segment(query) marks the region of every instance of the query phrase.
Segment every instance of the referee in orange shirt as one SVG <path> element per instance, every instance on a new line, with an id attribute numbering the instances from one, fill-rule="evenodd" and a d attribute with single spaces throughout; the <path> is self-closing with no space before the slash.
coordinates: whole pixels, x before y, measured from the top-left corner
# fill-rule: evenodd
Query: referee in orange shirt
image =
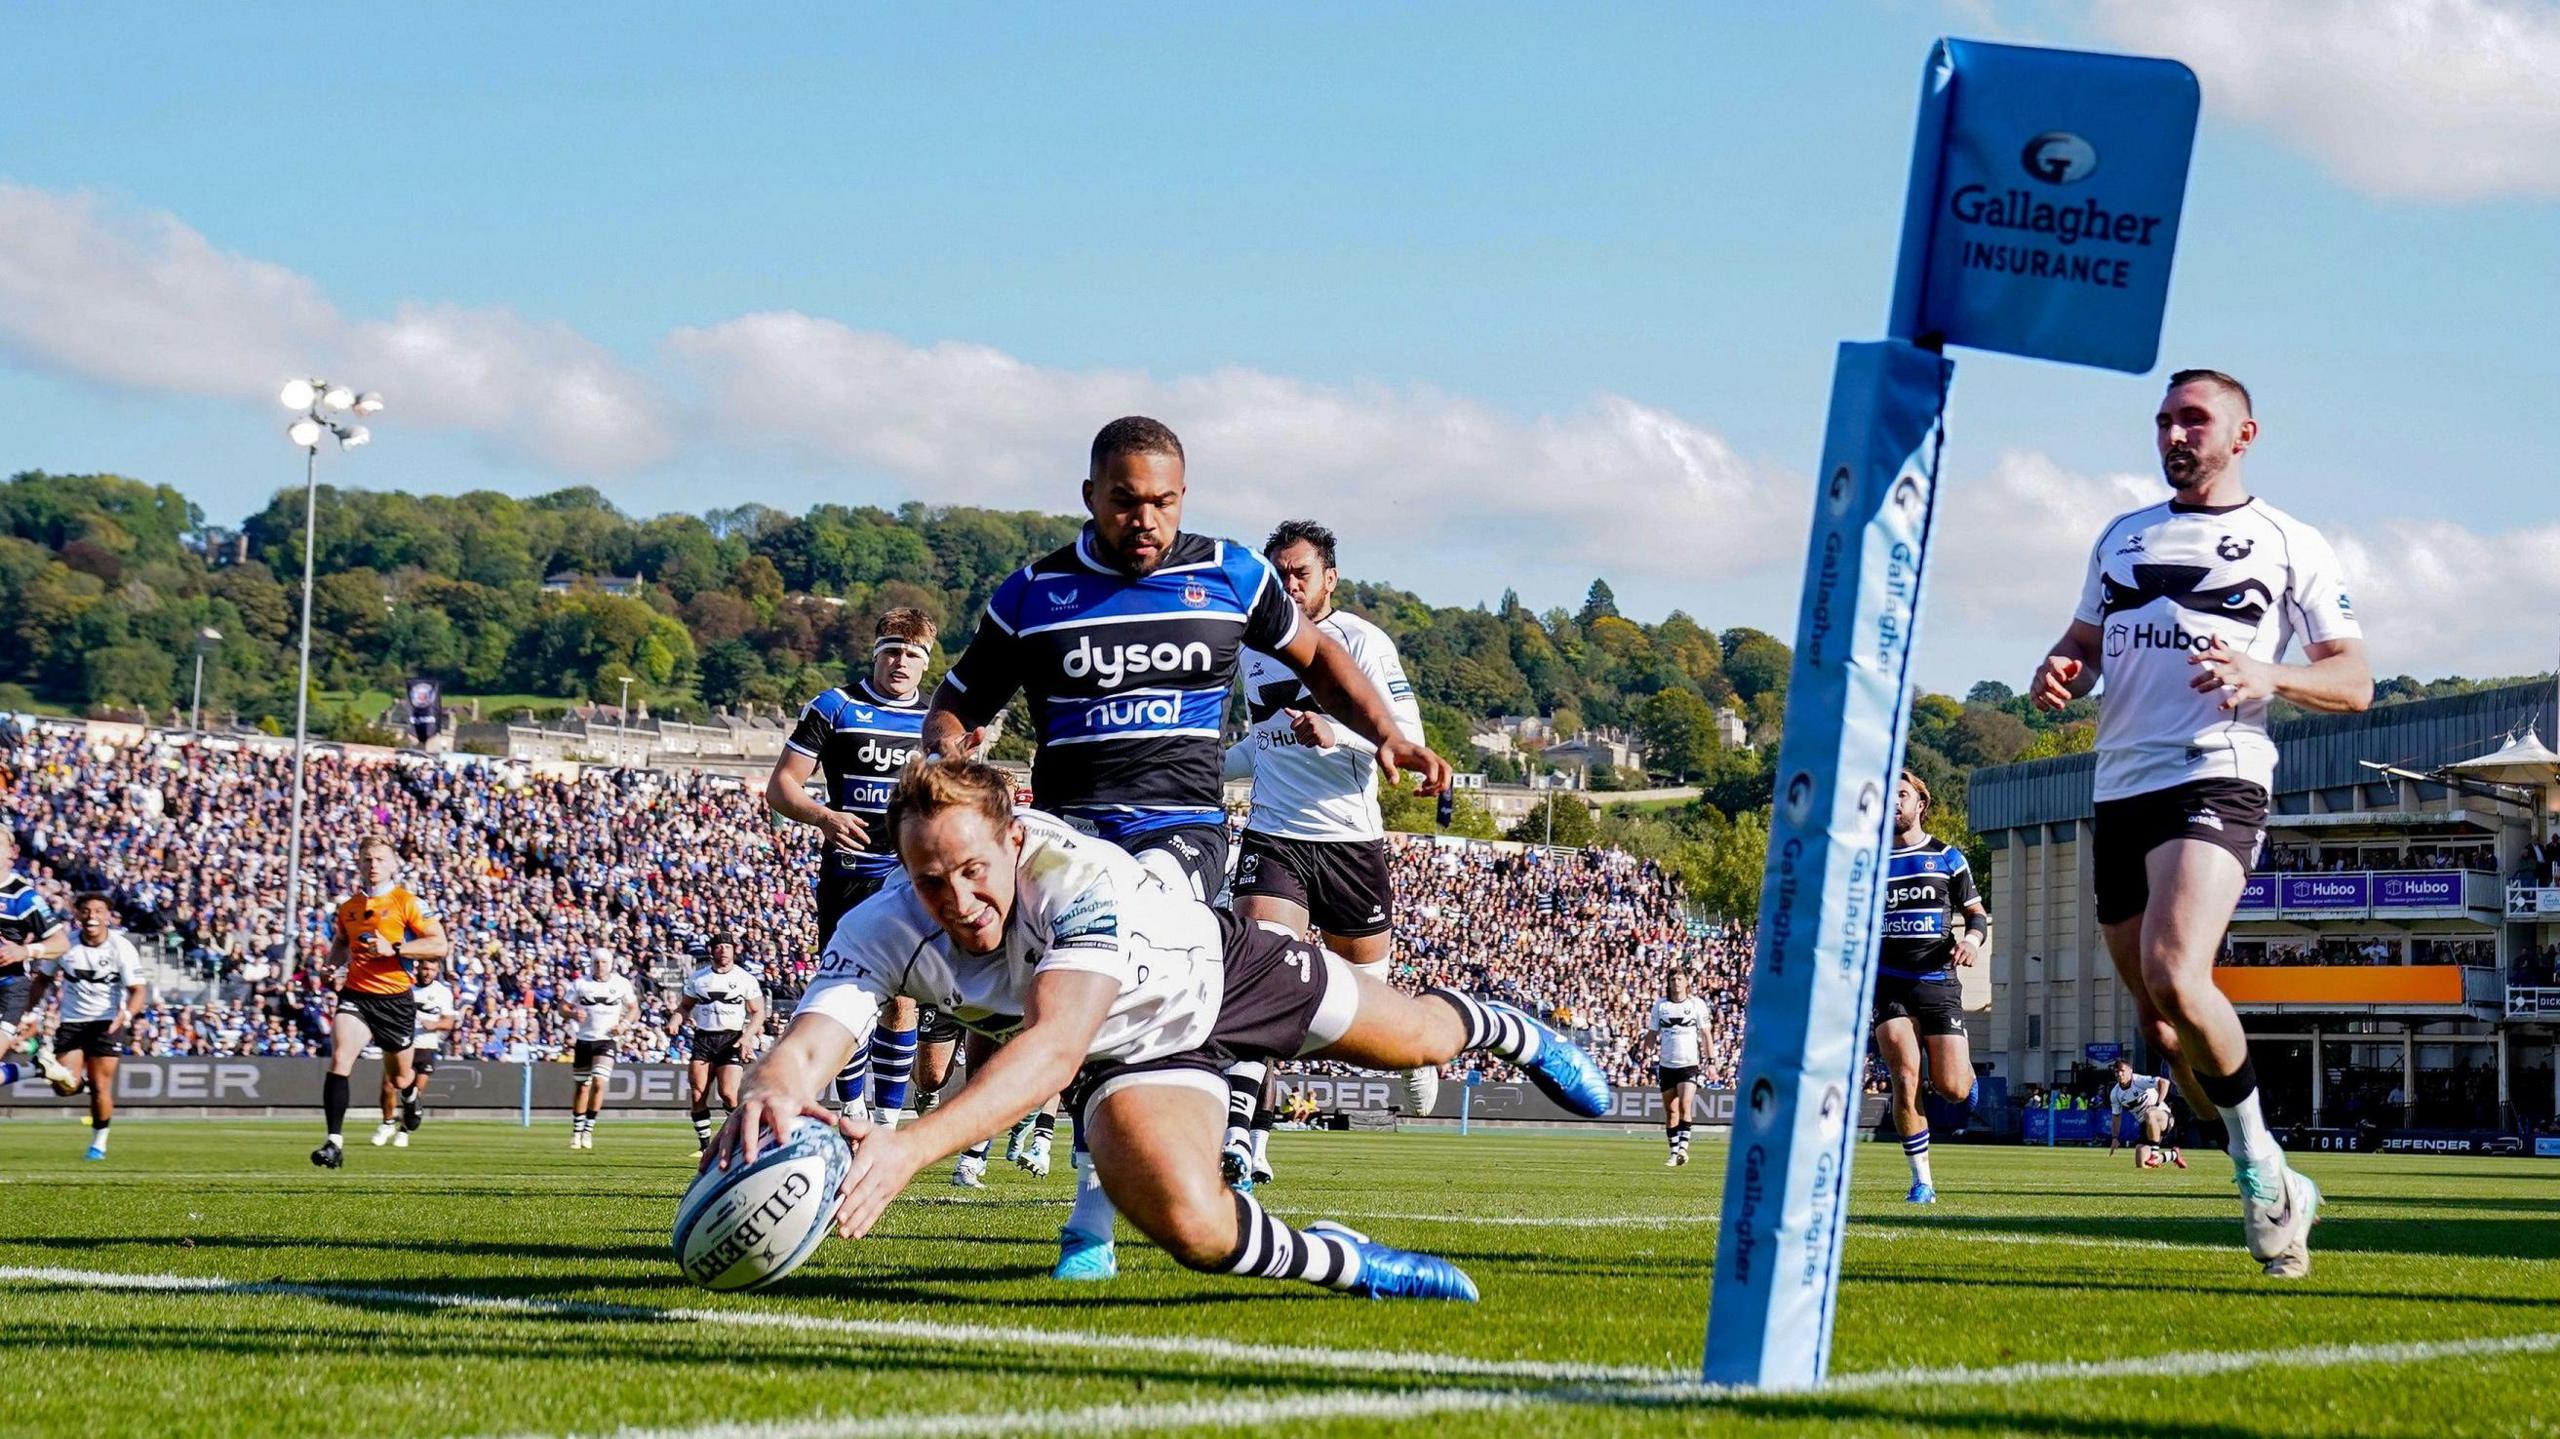
<path id="1" fill-rule="evenodd" d="M 335 1170 L 343 1165 L 343 1122 L 350 1105 L 350 1075 L 368 1038 L 379 1047 L 385 1074 L 397 1092 L 407 1127 L 415 1128 L 417 1094 L 410 1064 L 415 1022 L 412 962 L 447 957 L 451 946 L 441 925 L 399 881 L 400 856 L 387 836 L 368 835 L 357 852 L 357 875 L 363 891 L 336 907 L 328 961 L 342 973 L 333 1025 L 330 1065 L 322 1093 L 328 1131 L 324 1144 L 310 1155 L 314 1165 Z"/>

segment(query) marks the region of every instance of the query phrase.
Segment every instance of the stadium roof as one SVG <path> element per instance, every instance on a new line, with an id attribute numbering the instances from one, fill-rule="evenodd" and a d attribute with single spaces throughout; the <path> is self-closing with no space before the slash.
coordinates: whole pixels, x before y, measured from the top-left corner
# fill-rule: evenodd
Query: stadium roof
<path id="1" fill-rule="evenodd" d="M 2491 751 L 2538 718 L 2549 718 L 2555 692 L 2551 681 L 2533 681 L 2444 698 L 2381 706 L 2361 714 L 2309 716 L 2274 725 L 2271 732 L 2280 750 L 2275 809 L 2301 813 L 2312 791 L 2328 791 L 2327 807 L 2342 810 L 2372 809 L 2358 789 L 2379 779 L 2360 762 L 2368 760 L 2429 772 Z M 1970 825 L 1982 835 L 2035 824 L 2073 821 L 2091 816 L 2095 755 L 2086 753 L 1975 770 L 1969 784 Z"/>

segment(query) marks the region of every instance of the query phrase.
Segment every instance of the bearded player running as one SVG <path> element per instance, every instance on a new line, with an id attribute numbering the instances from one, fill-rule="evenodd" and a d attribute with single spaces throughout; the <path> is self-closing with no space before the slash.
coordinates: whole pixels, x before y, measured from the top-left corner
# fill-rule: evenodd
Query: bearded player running
<path id="1" fill-rule="evenodd" d="M 2371 705 L 2373 679 L 2336 555 L 2316 530 L 2249 495 L 2241 465 L 2260 434 L 2247 389 L 2221 371 L 2176 371 L 2155 417 L 2156 444 L 2173 498 L 2113 520 L 2093 547 L 2086 586 L 2070 626 L 2029 682 L 2033 703 L 2057 711 L 2106 677 L 2097 734 L 2094 820 L 2095 916 L 2152 1043 L 2190 1094 L 2203 1094 L 2226 1123 L 2248 1250 L 2271 1278 L 2309 1273 L 2308 1238 L 2322 1199 L 2316 1186 L 2289 1166 L 2264 1117 L 2245 1030 L 2211 970 L 2262 839 L 2277 754 L 2266 728 L 2269 702 L 2279 697 L 2313 712 L 2360 712 Z M 2310 663 L 2280 663 L 2298 638 Z"/>

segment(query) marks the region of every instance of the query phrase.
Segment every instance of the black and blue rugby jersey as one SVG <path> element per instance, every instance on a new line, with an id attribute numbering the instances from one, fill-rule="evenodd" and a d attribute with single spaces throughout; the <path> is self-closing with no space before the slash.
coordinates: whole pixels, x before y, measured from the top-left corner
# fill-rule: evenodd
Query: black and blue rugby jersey
<path id="1" fill-rule="evenodd" d="M 1032 785 L 1037 806 L 1090 826 L 1112 841 L 1180 825 L 1222 822 L 1222 725 L 1244 646 L 1276 654 L 1294 640 L 1302 618 L 1272 566 L 1249 547 L 1207 536 L 1180 534 L 1160 569 L 1134 579 L 1097 559 L 1089 525 L 1076 542 L 1006 577 L 993 595 L 966 651 L 948 676 L 958 717 L 973 728 L 995 717 L 1018 689 L 1028 694 L 1037 748 Z"/>
<path id="2" fill-rule="evenodd" d="M 898 870 L 898 860 L 885 821 L 888 797 L 899 772 L 919 746 L 925 706 L 921 695 L 902 702 L 884 698 L 866 680 L 829 690 L 809 702 L 787 743 L 791 750 L 818 760 L 825 777 L 828 806 L 861 817 L 870 834 L 866 850 L 857 853 L 829 845 L 825 863 L 831 868 L 875 878 Z"/>
<path id="3" fill-rule="evenodd" d="M 1950 978 L 1955 931 L 1962 927 L 1961 912 L 1980 901 L 1970 869 L 1961 850 L 1933 836 L 1912 847 L 1894 849 L 1888 867 L 1879 969 L 1883 975 L 1906 979 L 1940 980 Z"/>
<path id="4" fill-rule="evenodd" d="M 33 883 L 23 875 L 11 872 L 0 875 L 0 937 L 18 945 L 32 946 L 62 931 L 67 923 L 47 905 Z M 22 972 L 21 964 L 0 965 L 0 971 Z"/>

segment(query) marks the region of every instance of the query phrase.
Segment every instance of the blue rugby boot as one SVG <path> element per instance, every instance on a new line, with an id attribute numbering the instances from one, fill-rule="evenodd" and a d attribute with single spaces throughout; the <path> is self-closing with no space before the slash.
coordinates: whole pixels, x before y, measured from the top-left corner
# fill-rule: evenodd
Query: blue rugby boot
<path id="1" fill-rule="evenodd" d="M 1521 1008 L 1501 1001 L 1482 1001 L 1485 1008 L 1511 1014 L 1540 1036 L 1540 1050 L 1535 1058 L 1519 1064 L 1534 1084 L 1553 1101 L 1583 1118 L 1600 1118 L 1608 1112 L 1612 1101 L 1612 1091 L 1597 1063 L 1564 1036 Z"/>
<path id="2" fill-rule="evenodd" d="M 1060 1256 L 1052 1270 L 1053 1280 L 1072 1282 L 1108 1281 L 1117 1278 L 1116 1251 L 1113 1240 L 1107 1237 L 1096 1239 L 1071 1229 L 1062 1229 L 1060 1237 Z"/>
<path id="3" fill-rule="evenodd" d="M 1934 1205 L 1937 1201 L 1937 1196 L 1933 1186 L 1927 1183 L 1914 1182 L 1906 1196 L 1906 1203 L 1918 1205 Z"/>
<path id="4" fill-rule="evenodd" d="M 1306 1226 L 1310 1232 L 1322 1232 L 1350 1242 L 1361 1257 L 1361 1276 L 1348 1292 L 1375 1299 L 1415 1299 L 1477 1302 L 1479 1290 L 1469 1276 L 1454 1263 L 1436 1256 L 1397 1248 L 1376 1242 L 1336 1221 L 1321 1220 Z"/>

